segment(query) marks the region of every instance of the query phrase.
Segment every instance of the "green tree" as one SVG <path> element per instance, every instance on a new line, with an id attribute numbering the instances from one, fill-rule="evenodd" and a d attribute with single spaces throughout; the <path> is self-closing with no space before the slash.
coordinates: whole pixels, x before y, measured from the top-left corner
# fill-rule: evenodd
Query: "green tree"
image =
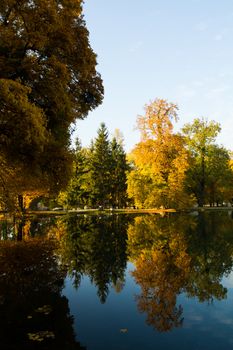
<path id="1" fill-rule="evenodd" d="M 111 141 L 109 140 L 108 131 L 104 123 L 100 125 L 96 139 L 92 141 L 90 147 L 86 148 L 82 148 L 79 140 L 77 140 L 73 165 L 73 175 L 65 192 L 60 193 L 59 198 L 60 204 L 72 207 L 83 206 L 105 206 L 122 207 L 126 205 L 127 199 L 127 193 L 126 174 L 128 170 L 128 165 L 125 152 L 121 141 L 118 142 L 115 136 Z"/>
<path id="2" fill-rule="evenodd" d="M 209 150 L 209 159 L 207 163 L 207 167 L 208 181 L 206 188 L 206 194 L 207 200 L 211 206 L 221 204 L 225 201 L 227 202 L 231 202 L 233 195 L 233 171 L 230 165 L 230 156 L 228 151 L 224 147 L 216 145 L 213 145 Z"/>
<path id="3" fill-rule="evenodd" d="M 121 208 L 126 205 L 127 201 L 127 173 L 129 169 L 129 166 L 127 162 L 126 155 L 125 151 L 124 151 L 122 143 L 119 143 L 115 137 L 112 139 L 111 146 L 112 168 L 110 180 L 111 184 L 111 203 L 113 207 L 117 207 Z"/>
<path id="4" fill-rule="evenodd" d="M 93 149 L 91 163 L 91 168 L 93 179 L 93 192 L 94 200 L 95 204 L 101 206 L 105 206 L 110 204 L 111 194 L 111 171 L 112 161 L 111 148 L 110 144 L 108 131 L 104 123 L 101 123 L 99 130 L 98 128 L 97 136 L 93 144 Z"/>
<path id="5" fill-rule="evenodd" d="M 96 70 L 96 56 L 89 44 L 88 33 L 82 13 L 82 1 L 46 0 L 31 1 L 27 0 L 2 0 L 0 6 L 0 100 L 1 104 L 0 117 L 0 138 L 1 156 L 8 167 L 20 167 L 21 176 L 26 178 L 29 173 L 33 179 L 40 179 L 31 186 L 36 190 L 39 183 L 46 191 L 50 190 L 55 191 L 66 185 L 72 161 L 70 149 L 70 126 L 78 118 L 84 118 L 88 112 L 100 104 L 103 97 L 103 90 L 102 81 Z M 29 190 L 29 179 L 18 187 L 18 195 Z M 13 182 L 15 177 L 11 177 Z"/>
<path id="6" fill-rule="evenodd" d="M 76 143 L 76 147 L 74 153 L 73 169 L 72 176 L 68 185 L 65 191 L 60 193 L 58 199 L 58 203 L 64 206 L 71 207 L 82 207 L 87 206 L 92 204 L 92 183 L 91 164 L 90 159 L 91 161 L 91 156 L 90 149 L 82 148 L 81 143 L 77 137 Z"/>
<path id="7" fill-rule="evenodd" d="M 191 123 L 185 125 L 182 130 L 185 137 L 187 147 L 190 153 L 190 165 L 187 172 L 186 185 L 187 190 L 195 196 L 199 206 L 202 206 L 206 203 L 214 204 L 225 199 L 223 194 L 227 192 L 227 188 L 232 187 L 232 171 L 230 167 L 230 159 L 228 151 L 223 147 L 216 145 L 216 138 L 221 129 L 219 123 L 201 118 L 203 119 L 196 119 Z"/>

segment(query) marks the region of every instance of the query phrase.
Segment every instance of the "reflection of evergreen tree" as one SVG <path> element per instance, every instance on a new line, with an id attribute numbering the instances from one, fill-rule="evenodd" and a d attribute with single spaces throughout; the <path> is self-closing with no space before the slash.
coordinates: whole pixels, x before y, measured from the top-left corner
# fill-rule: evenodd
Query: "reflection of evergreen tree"
<path id="1" fill-rule="evenodd" d="M 1 277 L 0 284 L 0 340 L 1 348 L 5 350 L 27 350 L 31 349 L 52 350 L 73 350 L 84 349 L 75 339 L 75 335 L 73 329 L 73 319 L 69 313 L 68 301 L 61 293 L 63 282 L 66 272 L 60 269 L 54 254 L 55 245 L 53 241 L 38 239 L 35 239 L 24 242 L 2 242 L 0 246 L 0 273 Z"/>
<path id="2" fill-rule="evenodd" d="M 102 303 L 105 301 L 108 294 L 109 286 L 124 278 L 124 273 L 127 261 L 126 248 L 126 241 L 127 217 L 123 215 L 120 216 L 114 215 L 112 216 L 92 216 L 68 217 L 66 220 L 66 227 L 67 231 L 62 240 L 62 252 L 63 262 L 67 264 L 70 273 L 74 279 L 74 283 L 77 287 L 80 282 L 82 275 L 87 274 L 98 289 L 98 295 Z"/>

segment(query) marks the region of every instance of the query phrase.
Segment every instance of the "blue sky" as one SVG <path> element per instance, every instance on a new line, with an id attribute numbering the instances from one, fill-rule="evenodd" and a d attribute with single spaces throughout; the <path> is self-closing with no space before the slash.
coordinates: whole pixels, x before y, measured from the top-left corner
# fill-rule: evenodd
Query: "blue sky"
<path id="1" fill-rule="evenodd" d="M 157 98 L 164 98 L 179 105 L 179 120 L 176 129 L 198 117 L 203 117 L 220 122 L 222 129 L 218 142 L 233 151 L 233 0 L 98 0 L 86 0 L 84 7 L 84 14 L 87 26 L 90 33 L 90 43 L 97 56 L 98 64 L 97 69 L 103 78 L 105 90 L 105 97 L 102 105 L 88 115 L 87 119 L 77 122 L 77 128 L 74 135 L 81 139 L 83 146 L 89 145 L 91 139 L 96 137 L 96 133 L 101 122 L 105 122 L 111 136 L 116 128 L 120 129 L 124 135 L 126 152 L 130 151 L 139 140 L 139 132 L 135 130 L 137 115 L 144 114 L 144 105 Z"/>

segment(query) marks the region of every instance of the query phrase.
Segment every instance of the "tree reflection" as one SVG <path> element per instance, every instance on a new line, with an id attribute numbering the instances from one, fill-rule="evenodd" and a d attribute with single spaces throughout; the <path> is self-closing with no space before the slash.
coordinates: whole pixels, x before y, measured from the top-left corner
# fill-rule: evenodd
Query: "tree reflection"
<path id="1" fill-rule="evenodd" d="M 128 218 L 124 215 L 120 217 L 116 215 L 111 216 L 82 216 L 78 217 L 70 216 L 60 221 L 56 224 L 64 227 L 64 233 L 61 237 L 61 254 L 63 264 L 67 265 L 69 273 L 73 278 L 73 282 L 76 287 L 80 286 L 80 282 L 83 275 L 88 275 L 92 283 L 96 285 L 97 289 L 97 293 L 102 303 L 106 301 L 110 285 L 119 285 L 119 281 L 124 281 L 124 274 L 127 262 L 126 243 L 127 245 L 127 226 Z"/>
<path id="2" fill-rule="evenodd" d="M 111 285 L 118 293 L 124 288 L 126 263 L 128 258 L 134 263 L 135 269 L 132 274 L 136 282 L 142 289 L 136 299 L 139 311 L 146 314 L 148 324 L 160 331 L 168 331 L 175 327 L 181 326 L 183 321 L 183 308 L 177 301 L 177 296 L 184 292 L 188 297 L 196 297 L 202 302 L 211 302 L 215 299 L 221 300 L 226 297 L 227 291 L 221 283 L 222 277 L 230 273 L 233 265 L 233 220 L 225 213 L 199 213 L 199 215 L 170 215 L 163 217 L 152 215 L 129 216 L 125 215 L 81 216 L 70 216 L 57 219 L 44 219 L 24 222 L 19 229 L 15 223 L 1 223 L 0 262 L 0 343 L 4 350 L 23 349 L 82 349 L 81 345 L 75 341 L 72 325 L 73 320 L 69 312 L 67 299 L 61 295 L 64 279 L 67 273 L 73 278 L 74 285 L 78 287 L 83 276 L 87 275 L 97 288 L 97 293 L 102 303 L 106 301 Z"/>
<path id="3" fill-rule="evenodd" d="M 222 286 L 221 279 L 231 271 L 233 264 L 233 250 L 232 221 L 225 213 L 219 216 L 201 213 L 196 217 L 178 215 L 161 218 L 154 216 L 142 216 L 135 219 L 134 224 L 129 225 L 128 234 L 128 249 L 131 259 L 135 264 L 135 270 L 131 273 L 141 288 L 141 294 L 136 297 L 139 311 L 147 313 L 147 323 L 151 325 L 160 331 L 167 331 L 182 324 L 182 307 L 177 304 L 177 296 L 183 291 L 189 296 L 198 298 L 200 302 L 210 302 L 216 299 L 220 300 L 226 297 L 227 289 Z"/>
<path id="4" fill-rule="evenodd" d="M 232 234 L 233 224 L 232 220 L 224 213 L 219 213 L 216 215 L 213 213 L 200 213 L 196 222 L 196 227 L 194 231 L 192 228 L 187 229 L 186 237 L 189 247 L 189 253 L 192 258 L 192 272 L 189 277 L 189 283 L 186 291 L 189 296 L 197 296 L 200 301 L 205 301 L 212 302 L 215 298 L 220 300 L 227 297 L 227 290 L 221 283 L 222 276 L 227 275 L 231 272 L 233 264 L 233 238 Z"/>
<path id="5" fill-rule="evenodd" d="M 73 319 L 69 312 L 68 301 L 65 297 L 61 295 L 61 292 L 66 271 L 60 268 L 56 254 L 56 242 L 52 240 L 35 238 L 32 241 L 29 237 L 26 241 L 1 241 L 0 246 L 0 338 L 1 349 L 8 350 L 46 349 L 55 350 L 85 349 L 75 339 L 75 335 L 73 329 Z"/>
<path id="6" fill-rule="evenodd" d="M 54 226 L 55 218 L 45 217 L 37 218 L 23 217 L 20 219 L 14 218 L 16 217 L 11 217 L 0 221 L 0 240 L 15 240 L 19 241 L 26 240 L 31 238 L 36 237 L 46 236 L 49 229 Z"/>
<path id="7" fill-rule="evenodd" d="M 160 331 L 167 331 L 173 328 L 182 325 L 182 307 L 176 304 L 177 295 L 181 292 L 185 285 L 190 268 L 190 258 L 187 252 L 187 247 L 183 241 L 179 233 L 171 235 L 169 231 L 170 226 L 166 226 L 165 233 L 162 229 L 161 222 L 156 219 L 141 217 L 137 222 L 146 229 L 145 222 L 149 222 L 147 235 L 154 228 L 153 234 L 154 242 L 150 240 L 151 247 L 149 247 L 147 241 L 145 249 L 140 242 L 141 252 L 136 259 L 135 264 L 136 270 L 131 274 L 134 276 L 136 283 L 140 284 L 141 290 L 141 294 L 136 297 L 139 311 L 147 313 L 147 323 Z M 134 240 L 133 247 L 138 246 Z M 132 231 L 129 237 L 132 238 Z"/>

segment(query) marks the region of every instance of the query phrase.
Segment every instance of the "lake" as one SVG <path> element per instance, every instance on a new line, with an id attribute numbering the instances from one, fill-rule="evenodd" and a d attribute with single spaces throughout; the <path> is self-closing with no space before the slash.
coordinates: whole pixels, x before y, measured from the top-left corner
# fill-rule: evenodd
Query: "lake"
<path id="1" fill-rule="evenodd" d="M 1 350 L 54 349 L 122 350 L 177 349 L 194 350 L 233 349 L 233 215 L 231 210 L 227 211 L 193 212 L 189 214 L 180 214 L 172 213 L 162 216 L 158 214 L 79 215 L 75 214 L 64 216 L 27 219 L 22 222 L 0 221 L 0 346 Z"/>

